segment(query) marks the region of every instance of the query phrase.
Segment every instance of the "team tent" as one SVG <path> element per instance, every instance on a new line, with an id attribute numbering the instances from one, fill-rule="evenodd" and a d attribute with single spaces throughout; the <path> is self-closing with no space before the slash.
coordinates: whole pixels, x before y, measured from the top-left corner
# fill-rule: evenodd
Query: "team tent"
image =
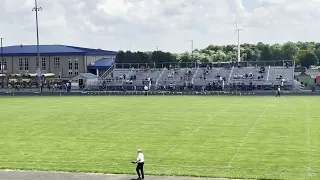
<path id="1" fill-rule="evenodd" d="M 72 86 L 75 87 L 82 87 L 83 85 L 86 86 L 94 84 L 98 84 L 97 83 L 99 79 L 99 77 L 91 73 L 80 73 L 80 74 L 72 79 Z"/>

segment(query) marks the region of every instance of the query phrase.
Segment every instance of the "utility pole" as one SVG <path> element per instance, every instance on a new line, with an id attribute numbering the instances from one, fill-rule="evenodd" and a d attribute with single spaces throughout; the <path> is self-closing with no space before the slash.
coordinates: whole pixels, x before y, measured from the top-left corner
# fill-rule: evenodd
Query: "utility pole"
<path id="1" fill-rule="evenodd" d="M 4 60 L 3 45 L 3 39 L 5 38 L 0 38 L 1 40 L 1 67 L 0 65 L 1 70 L 1 74 L 4 74 L 4 68 L 5 68 L 4 64 Z"/>
<path id="2" fill-rule="evenodd" d="M 192 61 L 194 61 L 194 59 L 193 52 L 194 54 L 193 45 L 193 40 L 191 40 L 191 49 Z"/>
<path id="3" fill-rule="evenodd" d="M 38 66 L 37 71 L 38 79 L 39 93 L 41 90 L 41 62 L 40 58 L 39 41 L 39 34 L 38 17 L 38 11 L 42 11 L 42 8 L 40 7 L 38 7 L 37 0 L 35 0 L 35 7 L 31 10 L 34 11 L 35 11 L 36 25 L 37 42 L 37 58 Z"/>
<path id="4" fill-rule="evenodd" d="M 159 63 L 159 47 L 158 46 L 156 48 L 157 63 Z M 155 63 L 154 64 L 155 64 Z M 155 65 L 154 65 L 155 66 Z M 156 68 L 156 67 L 155 67 Z"/>

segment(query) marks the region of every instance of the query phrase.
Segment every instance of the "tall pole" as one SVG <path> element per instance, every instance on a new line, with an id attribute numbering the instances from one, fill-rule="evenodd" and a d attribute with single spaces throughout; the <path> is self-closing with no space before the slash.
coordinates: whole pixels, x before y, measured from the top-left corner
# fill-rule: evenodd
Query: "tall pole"
<path id="1" fill-rule="evenodd" d="M 237 47 L 238 53 L 238 62 L 240 62 L 240 29 L 236 30 L 238 31 L 238 49 Z"/>
<path id="2" fill-rule="evenodd" d="M 193 52 L 194 54 L 193 45 L 193 40 L 191 40 L 191 51 L 192 61 L 194 61 L 194 59 Z"/>
<path id="3" fill-rule="evenodd" d="M 36 22 L 36 26 L 37 42 L 37 56 L 38 66 L 37 70 L 38 80 L 39 91 L 41 91 L 41 62 L 40 58 L 39 41 L 39 34 L 38 17 L 38 11 L 40 11 L 43 9 L 40 7 L 38 7 L 37 0 L 35 0 L 35 7 L 31 10 L 34 11 L 35 11 Z"/>
<path id="4" fill-rule="evenodd" d="M 156 49 L 156 56 L 157 58 L 156 58 L 157 59 L 157 63 L 159 63 L 159 46 L 156 47 L 158 49 Z M 155 66 L 155 65 L 154 65 Z M 156 67 L 155 68 L 156 68 Z"/>
<path id="5" fill-rule="evenodd" d="M 4 74 L 4 68 L 5 68 L 4 64 L 4 60 L 3 47 L 3 39 L 5 38 L 0 38 L 1 40 L 1 67 L 0 65 L 1 70 L 1 74 Z"/>

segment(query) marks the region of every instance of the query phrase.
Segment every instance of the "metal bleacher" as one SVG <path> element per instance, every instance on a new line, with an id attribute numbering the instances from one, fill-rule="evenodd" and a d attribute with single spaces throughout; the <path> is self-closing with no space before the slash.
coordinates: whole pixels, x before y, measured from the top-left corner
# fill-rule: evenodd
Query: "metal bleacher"
<path id="1" fill-rule="evenodd" d="M 195 85 L 203 86 L 213 82 L 218 83 L 216 82 L 220 81 L 220 77 L 223 78 L 228 79 L 230 75 L 231 71 L 231 69 L 222 67 L 216 68 L 212 67 L 214 68 L 201 68 L 195 76 L 193 83 Z"/>
<path id="2" fill-rule="evenodd" d="M 161 77 L 158 80 L 158 84 L 161 85 L 167 85 L 171 83 L 175 85 L 182 85 L 186 82 L 190 82 L 191 81 L 193 76 L 196 71 L 196 68 L 177 68 L 169 69 L 165 68 L 164 70 L 163 68 L 163 73 Z M 188 76 L 187 72 L 191 70 L 191 74 Z"/>
<path id="3" fill-rule="evenodd" d="M 263 89 L 266 86 L 278 85 L 293 86 L 294 78 L 294 61 L 290 66 L 284 65 L 286 61 L 262 62 L 254 62 L 241 62 L 239 63 L 231 62 L 215 64 L 211 63 L 203 64 L 187 63 L 183 65 L 175 63 L 163 63 L 159 65 L 154 64 L 150 65 L 143 64 L 139 65 L 134 64 L 117 66 L 121 68 L 117 68 L 116 64 L 107 74 L 100 78 L 100 85 L 105 90 L 143 90 L 144 85 L 148 85 L 152 90 L 158 89 L 160 87 L 172 84 L 175 86 L 186 86 L 186 83 L 195 87 L 203 87 L 213 83 L 224 87 L 230 86 L 233 84 L 241 84 L 247 86 L 251 85 L 259 86 Z M 151 87 L 146 79 L 151 78 Z M 260 72 L 262 66 L 265 68 L 264 72 Z M 189 71 L 191 71 L 190 75 L 185 74 Z M 236 75 L 241 77 L 235 78 Z M 278 77 L 281 75 L 282 79 Z"/>

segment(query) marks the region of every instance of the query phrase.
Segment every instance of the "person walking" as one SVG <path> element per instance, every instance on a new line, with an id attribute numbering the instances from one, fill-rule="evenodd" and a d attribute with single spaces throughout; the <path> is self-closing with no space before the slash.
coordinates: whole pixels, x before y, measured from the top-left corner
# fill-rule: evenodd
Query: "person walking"
<path id="1" fill-rule="evenodd" d="M 137 151 L 138 155 L 137 160 L 135 162 L 137 165 L 136 170 L 138 177 L 138 179 L 144 179 L 144 172 L 143 168 L 144 166 L 144 154 L 143 154 L 141 149 L 138 149 Z M 141 171 L 141 175 L 140 173 Z"/>

